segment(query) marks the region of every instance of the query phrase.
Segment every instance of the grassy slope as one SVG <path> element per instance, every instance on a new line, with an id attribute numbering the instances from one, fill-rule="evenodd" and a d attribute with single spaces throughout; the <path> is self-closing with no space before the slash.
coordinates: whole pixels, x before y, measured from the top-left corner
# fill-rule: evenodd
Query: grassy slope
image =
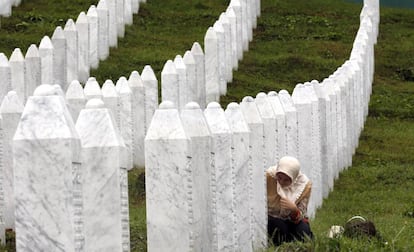
<path id="1" fill-rule="evenodd" d="M 391 244 L 387 249 L 378 245 L 344 239 L 338 241 L 342 250 L 408 250 L 414 238 L 413 218 L 409 217 L 414 208 L 412 193 L 414 189 L 414 173 L 412 169 L 414 148 L 413 101 L 414 60 L 412 43 L 414 39 L 412 11 L 382 9 L 380 36 L 376 50 L 376 71 L 374 87 L 370 105 L 370 113 L 360 140 L 360 145 L 354 158 L 353 167 L 342 173 L 335 184 L 335 188 L 318 211 L 312 226 L 318 241 L 314 246 L 318 251 L 325 251 L 324 245 L 331 244 L 324 237 L 329 227 L 335 224 L 343 224 L 351 215 L 361 214 L 374 221 L 381 232 Z M 346 4 L 338 0 L 306 0 L 294 1 L 262 0 L 262 16 L 259 21 L 254 40 L 235 74 L 233 83 L 229 84 L 229 93 L 221 100 L 223 106 L 232 101 L 239 101 L 245 95 L 255 95 L 260 91 L 287 89 L 291 91 L 296 83 L 315 79 L 320 80 L 327 76 L 345 61 L 349 54 L 358 25 L 359 5 Z M 125 38 L 119 41 L 119 49 L 111 49 L 111 56 L 100 64 L 100 68 L 92 73 L 101 82 L 108 78 L 115 80 L 122 76 L 128 76 L 132 70 L 141 70 L 147 63 L 152 66 L 158 77 L 165 61 L 185 52 L 196 40 L 202 44 L 204 33 L 224 9 L 228 1 L 211 0 L 207 1 L 171 1 L 151 0 L 142 6 L 139 15 L 134 16 L 134 25 L 127 28 Z M 14 24 L 7 25 L 7 19 L 2 19 L 0 50 L 9 55 L 13 48 L 18 46 L 25 50 L 30 43 L 38 43 L 43 35 L 51 35 L 55 26 L 69 17 L 76 17 L 80 10 L 66 11 L 72 4 L 65 4 L 65 10 L 59 10 L 55 20 L 45 13 L 51 13 L 46 7 L 53 6 L 56 1 L 48 1 L 48 6 L 40 0 L 32 0 L 13 10 Z M 145 251 L 145 207 L 142 196 L 143 180 L 138 178 L 140 171 L 130 172 L 131 216 L 131 243 L 134 251 Z M 30 2 L 40 3 L 35 10 L 18 12 Z M 44 21 L 31 21 L 22 31 L 19 24 L 38 16 Z M 85 3 L 81 10 L 87 10 L 89 3 Z M 32 25 L 38 25 L 37 29 L 31 29 Z M 312 245 L 306 244 L 298 247 L 308 247 Z M 40 12 L 42 5 L 46 11 Z M 79 0 L 71 3 L 85 2 Z"/>

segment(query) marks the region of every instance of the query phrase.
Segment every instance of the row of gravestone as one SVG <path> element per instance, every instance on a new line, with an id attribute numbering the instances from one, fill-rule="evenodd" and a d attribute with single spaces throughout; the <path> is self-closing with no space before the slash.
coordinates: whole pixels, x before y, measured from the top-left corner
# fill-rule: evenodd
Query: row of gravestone
<path id="1" fill-rule="evenodd" d="M 63 92 L 55 85 L 53 91 L 47 91 L 46 85 L 42 85 L 34 96 L 29 98 L 32 103 L 25 107 L 15 138 L 14 156 L 16 160 L 11 171 L 15 173 L 8 179 L 16 185 L 22 185 L 21 190 L 14 192 L 15 197 L 10 199 L 17 205 L 6 208 L 16 207 L 16 243 L 19 250 L 24 250 L 30 247 L 41 249 L 53 246 L 63 246 L 69 250 L 87 248 L 93 242 L 112 249 L 107 237 L 98 232 L 95 239 L 90 235 L 97 230 L 90 229 L 92 221 L 100 218 L 90 218 L 86 205 L 91 206 L 96 203 L 102 211 L 109 207 L 94 201 L 87 194 L 103 196 L 101 191 L 93 192 L 95 183 L 83 179 L 88 162 L 81 160 L 78 155 L 66 150 L 72 158 L 73 183 L 62 185 L 62 181 L 51 176 L 43 180 L 36 180 L 29 174 L 16 172 L 29 163 L 39 164 L 38 169 L 47 169 L 51 164 L 47 161 L 55 158 L 62 154 L 60 150 L 50 151 L 46 148 L 56 148 L 59 133 L 72 134 L 72 138 L 77 138 L 72 130 L 59 130 L 63 125 L 50 123 L 38 116 L 42 110 L 52 118 L 57 117 L 69 124 L 66 128 L 70 127 L 68 116 L 63 107 L 57 110 L 50 108 L 47 99 L 56 94 L 63 96 Z M 87 102 L 95 98 L 102 99 L 121 137 L 119 141 L 125 144 L 123 164 L 114 168 L 130 169 L 133 165 L 142 166 L 144 161 L 143 151 L 144 137 L 153 113 L 158 106 L 158 82 L 150 66 L 145 66 L 141 77 L 137 71 L 132 72 L 128 80 L 122 76 L 115 84 L 108 79 L 101 87 L 94 78 L 88 78 L 83 89 L 78 80 L 72 81 L 68 87 L 65 96 L 70 116 L 74 122 L 81 123 L 81 111 Z M 180 81 L 187 78 L 201 84 L 197 89 L 208 90 L 205 85 L 205 64 L 206 58 L 199 44 L 194 42 L 193 48 L 185 53 L 183 58 L 176 56 L 173 67 L 167 62 L 161 75 L 161 82 L 164 87 L 169 79 L 179 78 L 176 72 L 180 72 Z M 234 8 L 238 14 L 230 17 L 231 22 L 224 20 L 224 25 L 227 36 L 221 28 L 221 43 L 227 44 L 231 43 L 235 46 L 242 41 L 248 42 L 248 35 L 244 41 L 241 32 L 249 23 L 252 30 L 253 21 L 243 23 L 244 17 L 255 18 L 260 7 L 255 1 L 244 1 L 233 0 L 227 11 L 235 13 Z M 42 158 L 38 162 L 34 155 L 28 156 L 22 155 L 18 146 L 24 138 L 35 139 L 35 143 L 39 143 L 39 138 L 55 138 L 56 144 L 37 145 L 38 152 L 46 153 L 49 158 Z M 59 187 L 64 193 L 56 195 L 55 199 L 61 201 L 62 197 L 71 197 L 72 204 L 65 204 L 65 208 L 57 200 L 52 203 L 59 210 L 55 213 L 44 204 L 38 205 L 30 201 L 30 197 L 34 197 L 37 202 L 50 202 L 47 188 Z M 63 222 L 57 226 L 65 231 L 58 243 L 49 244 L 50 239 L 57 239 L 55 230 L 43 230 L 50 225 L 55 225 L 67 212 L 73 212 L 73 217 Z M 212 38 L 214 47 L 210 47 L 209 52 L 216 61 L 220 60 L 218 39 Z M 40 126 L 50 133 L 56 131 L 56 134 L 37 136 L 36 125 L 49 124 Z M 57 215 L 54 219 L 46 222 L 42 226 L 38 221 L 43 215 Z M 27 232 L 26 225 L 34 225 L 39 232 Z M 19 95 L 15 91 L 11 91 L 7 96 L 17 100 Z M 28 207 L 34 210 L 37 214 L 29 214 L 22 210 Z M 24 140 L 22 152 L 26 151 L 33 144 L 25 145 L 28 141 Z M 127 211 L 127 199 L 123 199 L 123 214 Z M 97 162 L 104 166 L 108 159 L 98 158 Z M 66 239 L 74 235 L 75 244 L 69 244 Z M 128 229 L 127 216 L 122 219 L 124 228 Z M 124 188 L 123 195 L 127 195 L 127 188 L 125 182 L 120 189 Z M 38 186 L 43 188 L 42 192 L 30 190 Z M 99 123 L 95 121 L 90 124 L 81 124 L 95 127 Z M 241 56 L 236 57 L 231 64 L 237 63 Z M 58 126 L 55 130 L 47 130 L 47 127 Z M 73 230 L 66 225 L 73 221 Z M 74 143 L 74 147 L 70 145 L 65 147 L 78 149 Z M 230 58 L 230 53 L 220 53 Z M 123 236 L 129 243 L 129 238 L 127 234 Z M 43 104 L 37 108 L 37 100 Z M 100 177 L 100 173 L 95 172 L 94 176 Z M 39 234 L 47 235 L 38 239 Z M 98 155 L 92 155 L 95 161 Z M 115 183 L 115 192 L 119 189 Z M 91 185 L 93 189 L 88 189 L 87 185 Z M 28 193 L 20 193 L 27 189 Z M 225 19 L 224 13 L 220 19 Z M 233 30 L 228 26 L 233 24 Z M 125 178 L 126 172 L 121 172 Z M 101 230 L 107 230 L 103 225 Z M 184 96 L 190 95 L 188 91 Z M 95 164 L 95 169 L 100 165 Z M 82 147 L 86 146 L 82 141 Z M 232 31 L 233 37 L 229 36 Z M 34 167 L 33 172 L 38 168 Z M 102 137 L 96 139 L 106 139 Z"/>
<path id="2" fill-rule="evenodd" d="M 11 16 L 12 12 L 12 7 L 15 6 L 19 6 L 21 2 L 21 0 L 2 0 L 0 3 L 0 17 L 2 16 L 7 17 Z"/>
<path id="3" fill-rule="evenodd" d="M 97 68 L 100 60 L 106 59 L 109 55 L 109 47 L 117 47 L 117 37 L 124 37 L 125 29 L 125 25 L 132 24 L 134 13 L 138 13 L 140 2 L 146 2 L 142 0 L 100 0 L 95 8 L 93 4 L 87 12 L 81 12 L 75 23 L 71 18 L 67 21 L 64 28 L 58 26 L 55 30 L 51 38 L 44 36 L 41 41 L 38 48 L 35 44 L 31 44 L 24 56 L 22 52 L 19 48 L 15 49 L 8 60 L 4 53 L 0 53 L 0 78 L 4 82 L 0 87 L 0 97 L 2 98 L 11 90 L 15 90 L 24 103 L 28 96 L 32 95 L 35 88 L 41 84 L 60 84 L 64 91 L 73 80 L 78 80 L 82 82 L 86 82 L 91 68 Z"/>
<path id="4" fill-rule="evenodd" d="M 334 181 L 342 170 L 352 165 L 352 157 L 355 152 L 368 110 L 374 71 L 374 46 L 378 35 L 379 5 L 377 0 L 366 1 L 360 15 L 360 24 L 349 59 L 330 76 L 321 82 L 316 81 L 296 85 L 291 97 L 287 91 L 260 93 L 255 98 L 245 97 L 240 104 L 230 103 L 224 111 L 217 102 L 210 102 L 205 109 L 192 101 L 183 107 L 164 99 L 154 114 L 145 139 L 146 202 L 147 212 L 147 235 L 148 251 L 255 251 L 267 246 L 267 222 L 265 169 L 276 164 L 278 159 L 286 154 L 299 158 L 303 172 L 313 181 L 312 194 L 307 213 L 313 217 L 318 207 L 333 188 Z"/>

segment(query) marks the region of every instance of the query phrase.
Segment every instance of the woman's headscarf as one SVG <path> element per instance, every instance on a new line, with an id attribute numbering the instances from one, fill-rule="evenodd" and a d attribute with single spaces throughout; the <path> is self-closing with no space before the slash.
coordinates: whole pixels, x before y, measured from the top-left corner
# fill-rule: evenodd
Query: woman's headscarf
<path id="1" fill-rule="evenodd" d="M 277 192 L 281 197 L 286 198 L 295 203 L 300 197 L 309 181 L 306 175 L 300 172 L 300 165 L 299 161 L 295 158 L 290 156 L 283 156 L 279 161 L 277 166 L 273 171 L 272 177 L 276 178 L 276 174 L 280 172 L 288 176 L 293 181 L 289 186 L 283 187 L 277 183 Z"/>

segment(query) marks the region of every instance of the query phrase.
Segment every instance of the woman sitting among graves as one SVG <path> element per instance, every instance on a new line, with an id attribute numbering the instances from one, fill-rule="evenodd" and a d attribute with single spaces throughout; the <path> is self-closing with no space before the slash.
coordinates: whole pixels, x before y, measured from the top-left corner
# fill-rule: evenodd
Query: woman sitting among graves
<path id="1" fill-rule="evenodd" d="M 277 166 L 273 166 L 267 169 L 266 173 L 267 185 L 268 217 L 268 233 L 275 246 L 279 246 L 282 242 L 288 242 L 296 240 L 300 241 L 304 241 L 305 237 L 314 238 L 310 228 L 307 216 L 307 207 L 311 192 L 311 181 L 304 174 L 300 172 L 300 163 L 295 157 L 285 156 L 280 159 Z"/>

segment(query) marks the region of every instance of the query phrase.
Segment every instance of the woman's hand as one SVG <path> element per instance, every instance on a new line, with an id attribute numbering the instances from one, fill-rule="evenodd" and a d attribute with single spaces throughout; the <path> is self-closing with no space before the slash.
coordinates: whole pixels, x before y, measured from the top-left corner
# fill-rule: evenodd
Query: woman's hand
<path id="1" fill-rule="evenodd" d="M 286 209 L 293 211 L 297 211 L 298 209 L 295 203 L 291 201 L 286 198 L 281 198 L 280 200 L 280 204 L 281 208 Z"/>

